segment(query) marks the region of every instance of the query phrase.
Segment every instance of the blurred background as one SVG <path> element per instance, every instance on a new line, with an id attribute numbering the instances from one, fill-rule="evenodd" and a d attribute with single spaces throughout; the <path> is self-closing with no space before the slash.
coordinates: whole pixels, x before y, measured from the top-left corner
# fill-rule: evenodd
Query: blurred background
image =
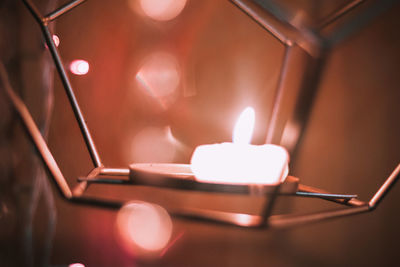
<path id="1" fill-rule="evenodd" d="M 231 141 L 234 124 L 241 111 L 247 106 L 253 106 L 257 115 L 253 144 L 264 144 L 285 52 L 284 46 L 229 1 L 195 0 L 156 1 L 148 0 L 119 0 L 115 1 L 87 1 L 50 25 L 59 42 L 58 48 L 105 166 L 125 167 L 134 162 L 189 163 L 192 152 L 197 145 Z M 160 253 L 149 255 L 121 243 L 116 222 L 119 212 L 70 204 L 61 199 L 48 178 L 8 100 L 2 92 L 0 98 L 0 266 L 67 266 L 75 262 L 90 266 L 390 266 L 397 264 L 397 241 L 400 236 L 399 217 L 400 186 L 395 186 L 377 210 L 371 213 L 283 230 L 250 230 L 173 218 L 170 243 Z M 358 194 L 361 200 L 368 200 L 400 161 L 400 78 L 398 74 L 400 67 L 399 5 L 394 1 L 367 1 L 323 31 L 328 36 L 332 27 L 342 28 L 318 71 L 321 75 L 313 77 L 315 90 L 308 123 L 296 152 L 291 159 L 290 174 L 300 178 L 301 183 L 326 189 L 332 192 Z M 13 88 L 26 102 L 41 130 L 47 136 L 50 149 L 71 186 L 75 185 L 78 177 L 86 175 L 93 167 L 59 79 L 52 64 L 38 26 L 21 1 L 3 0 L 0 4 L 0 59 L 5 64 Z M 258 210 L 260 199 L 181 192 L 162 189 L 100 185 L 89 189 L 89 195 L 155 203 L 167 209 L 179 206 L 208 207 L 219 206 L 244 212 Z M 293 25 L 311 30 L 333 11 L 351 1 L 261 1 L 257 4 L 273 8 Z M 276 212 L 307 212 L 334 208 L 334 204 L 312 199 L 279 198 Z M 51 0 L 34 0 L 41 12 L 46 14 L 66 2 Z"/>

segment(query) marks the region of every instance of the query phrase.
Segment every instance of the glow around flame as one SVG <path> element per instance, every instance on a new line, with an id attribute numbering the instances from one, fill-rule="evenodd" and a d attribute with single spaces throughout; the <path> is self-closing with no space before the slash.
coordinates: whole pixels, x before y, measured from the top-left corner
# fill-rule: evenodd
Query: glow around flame
<path id="1" fill-rule="evenodd" d="M 252 107 L 248 107 L 243 110 L 243 111 L 239 117 L 234 128 L 233 133 L 233 143 L 240 144 L 249 144 L 251 140 L 253 132 L 255 121 L 255 112 L 253 108 Z"/>

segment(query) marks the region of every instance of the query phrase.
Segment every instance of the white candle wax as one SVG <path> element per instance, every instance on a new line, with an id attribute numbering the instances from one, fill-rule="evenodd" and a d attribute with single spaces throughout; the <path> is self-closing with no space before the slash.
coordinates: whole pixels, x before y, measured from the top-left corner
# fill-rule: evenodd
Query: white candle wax
<path id="1" fill-rule="evenodd" d="M 239 118 L 234 131 L 234 143 L 226 143 L 203 145 L 196 148 L 191 159 L 191 168 L 197 180 L 203 182 L 214 183 L 237 184 L 248 184 L 275 185 L 283 182 L 288 173 L 288 168 L 289 156 L 285 148 L 275 145 L 254 145 L 248 144 L 251 138 L 251 134 L 254 123 L 254 111 L 246 109 Z M 248 129 L 241 129 L 244 127 Z"/>
<path id="2" fill-rule="evenodd" d="M 259 146 L 246 144 L 222 143 L 218 144 L 204 145 L 197 147 L 192 157 L 191 164 L 191 168 L 197 180 L 204 182 L 215 183 L 250 184 L 274 185 L 284 181 L 288 172 L 288 154 L 284 148 L 274 145 L 263 145 Z"/>

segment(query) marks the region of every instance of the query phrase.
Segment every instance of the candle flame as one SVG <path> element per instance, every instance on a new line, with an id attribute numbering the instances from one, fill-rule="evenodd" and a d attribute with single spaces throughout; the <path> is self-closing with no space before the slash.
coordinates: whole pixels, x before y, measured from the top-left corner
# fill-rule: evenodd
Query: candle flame
<path id="1" fill-rule="evenodd" d="M 233 133 L 233 143 L 240 144 L 249 144 L 251 140 L 253 132 L 255 121 L 255 112 L 253 108 L 252 107 L 248 107 L 243 110 L 243 111 L 239 117 L 234 128 Z"/>

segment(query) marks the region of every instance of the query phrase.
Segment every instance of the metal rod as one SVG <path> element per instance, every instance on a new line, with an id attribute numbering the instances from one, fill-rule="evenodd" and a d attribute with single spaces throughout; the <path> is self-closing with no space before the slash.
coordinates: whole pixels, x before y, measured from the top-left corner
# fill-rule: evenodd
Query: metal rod
<path id="1" fill-rule="evenodd" d="M 265 198 L 264 205 L 261 211 L 261 216 L 262 220 L 260 223 L 260 224 L 267 225 L 268 219 L 272 213 L 273 208 L 277 197 L 279 192 L 279 189 L 281 185 L 279 185 L 274 189 L 273 194 L 267 195 L 265 195 Z"/>
<path id="2" fill-rule="evenodd" d="M 126 168 L 101 168 L 100 171 L 100 175 L 104 175 L 119 176 L 129 176 L 130 170 Z"/>
<path id="3" fill-rule="evenodd" d="M 347 198 L 338 199 L 332 198 L 328 198 L 330 197 L 324 198 L 323 195 L 326 194 L 331 194 L 331 193 L 321 189 L 309 186 L 303 185 L 304 184 L 299 184 L 298 188 L 299 192 L 305 192 L 310 193 L 321 194 L 321 198 L 338 203 L 352 206 L 363 206 L 367 204 L 367 203 L 356 198 L 347 199 Z M 357 197 L 357 195 L 355 195 L 353 196 Z"/>
<path id="4" fill-rule="evenodd" d="M 268 125 L 267 133 L 265 143 L 269 144 L 270 142 L 271 144 L 277 127 L 278 117 L 279 111 L 280 113 L 284 89 L 284 78 L 286 77 L 289 66 L 288 62 L 291 48 L 290 46 L 285 46 L 284 56 L 283 59 L 278 82 L 273 108 L 271 114 L 271 118 Z"/>
<path id="5" fill-rule="evenodd" d="M 79 181 L 79 182 L 72 190 L 74 197 L 77 197 L 82 196 L 85 191 L 86 191 L 90 184 L 88 181 Z M 91 170 L 87 176 L 87 178 L 94 178 L 98 176 L 101 168 L 93 168 L 95 169 Z"/>
<path id="6" fill-rule="evenodd" d="M 316 222 L 336 218 L 353 215 L 370 211 L 369 205 L 363 205 L 365 206 L 353 207 L 345 209 L 336 210 L 321 212 L 313 213 L 302 215 L 277 215 L 271 216 L 268 220 L 268 225 L 275 228 L 291 227 L 309 223 Z"/>
<path id="7" fill-rule="evenodd" d="M 90 184 L 94 183 L 95 184 L 132 184 L 132 182 L 130 180 L 126 179 L 121 179 L 103 178 L 97 178 L 83 177 L 79 177 L 78 180 L 78 182 L 86 182 Z"/>
<path id="8" fill-rule="evenodd" d="M 356 195 L 338 194 L 321 193 L 309 192 L 296 192 L 296 194 L 297 196 L 312 197 L 324 198 L 335 199 L 349 200 L 358 196 Z"/>
<path id="9" fill-rule="evenodd" d="M 51 54 L 57 70 L 69 100 L 83 137 L 90 155 L 93 163 L 95 167 L 99 167 L 103 166 L 99 155 L 97 151 L 96 147 L 86 123 L 82 112 L 78 103 L 70 82 L 67 74 L 63 65 L 61 58 L 53 41 L 52 36 L 48 28 L 42 20 L 35 19 L 38 21 L 47 45 Z M 37 18 L 38 14 L 34 13 L 35 7 L 29 0 L 23 0 L 24 2 L 35 18 Z"/>
<path id="10" fill-rule="evenodd" d="M 374 19 L 380 15 L 385 12 L 395 4 L 399 2 L 395 0 L 381 0 L 379 1 L 369 1 L 372 3 L 368 5 L 369 6 L 348 19 L 345 24 L 340 27 L 335 27 L 332 32 L 327 35 L 326 39 L 328 46 L 334 46 L 345 40 L 357 31 L 364 27 Z"/>
<path id="11" fill-rule="evenodd" d="M 261 227 L 265 227 L 264 219 L 262 216 L 256 215 L 237 213 L 226 212 L 206 209 L 198 209 L 196 208 L 186 209 L 185 208 L 170 212 L 175 216 L 180 217 L 187 219 L 191 219 L 202 220 L 210 221 L 216 223 L 221 223 L 236 226 L 250 228 Z"/>
<path id="12" fill-rule="evenodd" d="M 298 151 L 302 143 L 304 135 L 305 134 L 317 91 L 320 79 L 323 73 L 326 59 L 326 54 L 321 49 L 319 57 L 312 57 L 299 47 L 293 45 L 292 49 L 294 59 L 291 63 L 291 68 L 285 81 L 286 84 L 289 88 L 289 93 L 285 96 L 285 100 L 290 104 L 286 108 L 286 120 L 282 120 L 282 116 L 280 119 L 285 122 L 280 135 L 281 139 L 279 143 L 287 148 L 292 158 L 296 160 Z M 278 139 L 279 135 L 275 133 Z"/>
<path id="13" fill-rule="evenodd" d="M 318 57 L 321 51 L 321 46 L 323 45 L 323 41 L 318 34 L 304 27 L 296 27 L 289 23 L 286 18 L 282 18 L 282 14 L 275 14 L 273 8 L 264 8 L 250 0 L 229 0 L 262 27 L 269 32 L 282 43 L 289 46 L 293 45 L 295 43 L 314 57 Z"/>
<path id="14" fill-rule="evenodd" d="M 60 57 L 57 51 L 51 35 L 47 27 L 42 25 L 42 29 L 48 46 L 53 58 L 60 77 L 64 86 L 66 92 L 72 107 L 75 117 L 78 122 L 80 128 L 84 139 L 91 157 L 93 163 L 95 167 L 99 167 L 103 166 L 99 155 L 92 137 L 88 128 L 82 112 L 78 103 L 70 82 L 66 72 L 64 68 Z"/>
<path id="15" fill-rule="evenodd" d="M 259 9 L 262 9 L 258 5 L 250 1 L 244 0 L 231 0 L 231 2 L 237 6 L 241 10 L 249 16 L 260 25 L 269 32 L 277 39 L 282 43 L 288 45 L 292 44 L 291 40 L 288 38 L 287 34 L 283 33 L 283 26 L 281 22 L 277 18 L 270 14 L 262 10 L 262 15 Z"/>
<path id="16" fill-rule="evenodd" d="M 277 192 L 277 195 L 288 196 L 312 197 L 316 198 L 320 198 L 333 201 L 342 204 L 347 204 L 351 200 L 357 200 L 353 203 L 352 201 L 349 205 L 353 206 L 357 206 L 366 205 L 367 203 L 361 201 L 356 199 L 357 195 L 342 194 L 324 193 L 319 192 L 306 192 L 300 191 L 293 193 L 283 193 Z M 90 175 L 86 177 L 79 177 L 78 180 L 80 182 L 85 182 L 97 184 L 125 184 L 138 185 L 135 182 L 129 179 L 102 178 L 98 178 L 98 177 Z M 171 188 L 175 189 L 188 190 L 190 189 L 180 186 L 179 187 L 177 183 L 176 186 Z M 268 194 L 269 196 L 274 194 L 273 192 Z M 149 186 L 148 184 L 144 186 Z M 218 190 L 214 192 L 219 192 Z M 196 189 L 199 190 L 199 188 Z"/>
<path id="17" fill-rule="evenodd" d="M 79 5 L 86 1 L 87 0 L 72 0 L 71 2 L 67 3 L 54 11 L 48 14 L 44 17 L 44 23 L 47 23 L 52 21 L 56 19 L 62 15 L 66 13 L 74 8 Z"/>
<path id="18" fill-rule="evenodd" d="M 352 10 L 365 1 L 366 0 L 355 0 L 350 2 L 336 10 L 325 18 L 324 19 L 324 20 L 319 23 L 318 29 L 322 30 L 324 28 L 332 23 Z"/>
<path id="19" fill-rule="evenodd" d="M 397 166 L 387 179 L 382 185 L 371 199 L 369 202 L 369 206 L 371 209 L 375 209 L 382 200 L 390 190 L 400 177 L 400 162 Z"/>
<path id="20" fill-rule="evenodd" d="M 204 183 L 193 180 L 188 179 L 166 179 L 162 177 L 151 176 L 147 177 L 137 176 L 133 179 L 100 178 L 79 177 L 77 181 L 81 182 L 85 181 L 91 184 L 123 184 L 135 186 L 147 186 L 159 188 L 182 190 L 189 191 L 217 193 L 236 194 L 248 195 L 252 194 L 252 190 L 253 188 L 249 185 L 242 185 L 220 184 Z M 271 196 L 275 193 L 276 186 L 270 187 L 266 186 L 262 186 L 256 194 L 263 195 L 267 195 Z"/>
<path id="21" fill-rule="evenodd" d="M 310 197 L 319 198 L 332 201 L 341 204 L 352 206 L 359 206 L 368 204 L 357 199 L 355 199 L 358 195 L 341 194 L 337 194 L 316 192 L 305 192 L 299 191 L 294 193 L 283 193 L 277 192 L 277 195 L 287 196 L 291 196 Z M 92 177 L 89 176 L 85 177 L 79 177 L 78 180 L 80 182 L 87 182 L 91 184 L 118 184 L 137 185 L 135 182 L 129 179 L 102 178 Z M 189 190 L 192 188 L 187 188 L 180 186 L 177 183 L 175 186 L 171 186 L 170 188 L 184 190 Z M 268 194 L 270 198 L 274 194 L 273 192 Z M 193 190 L 199 190 L 202 188 L 193 188 Z M 214 192 L 219 192 L 221 191 L 214 190 Z M 144 186 L 149 186 L 148 184 Z"/>
<path id="22" fill-rule="evenodd" d="M 50 151 L 46 143 L 33 119 L 30 114 L 26 106 L 23 102 L 15 93 L 11 87 L 6 72 L 4 65 L 0 61 L 0 74 L 6 94 L 17 112 L 19 116 L 22 120 L 24 125 L 41 157 L 52 176 L 58 188 L 63 196 L 68 199 L 72 197 L 72 193 L 63 175 Z"/>
<path id="23" fill-rule="evenodd" d="M 33 16 L 36 21 L 40 24 L 44 23 L 43 22 L 43 18 L 36 6 L 29 0 L 22 0 L 25 5 Z"/>

